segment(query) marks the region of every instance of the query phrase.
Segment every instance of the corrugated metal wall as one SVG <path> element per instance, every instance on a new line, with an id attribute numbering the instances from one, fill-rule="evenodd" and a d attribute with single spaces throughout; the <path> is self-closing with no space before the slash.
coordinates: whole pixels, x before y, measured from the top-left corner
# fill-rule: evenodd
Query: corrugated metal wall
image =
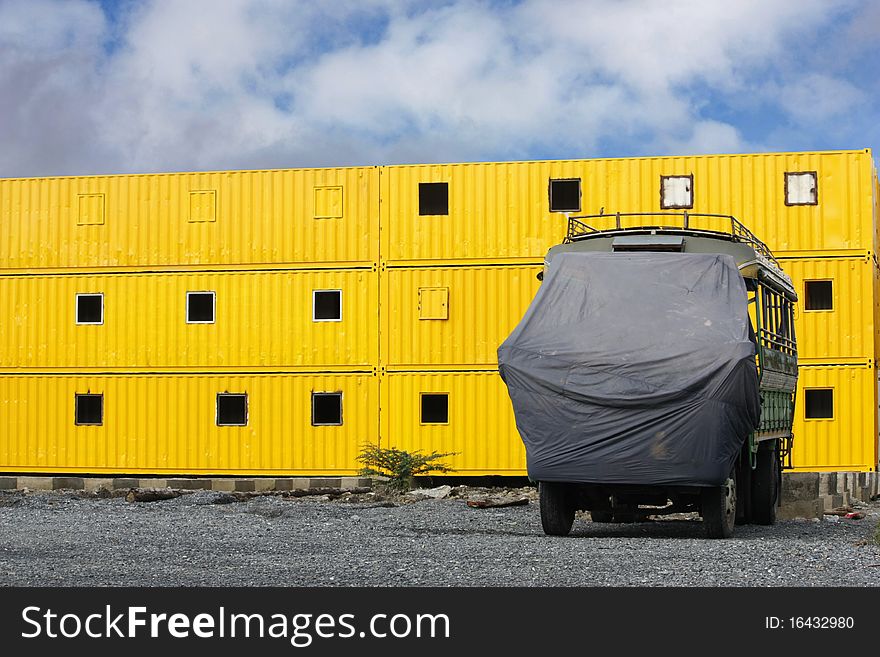
<path id="1" fill-rule="evenodd" d="M 791 277 L 799 297 L 795 318 L 795 327 L 798 340 L 798 358 L 801 363 L 831 363 L 864 362 L 875 357 L 875 340 L 874 304 L 866 302 L 873 297 L 875 266 L 871 258 L 829 258 L 783 259 L 780 263 L 786 273 Z M 831 281 L 833 295 L 831 309 L 812 310 L 807 308 L 805 281 Z"/>
<path id="2" fill-rule="evenodd" d="M 877 396 L 877 369 L 875 364 L 849 365 L 800 366 L 797 397 L 797 411 L 794 433 L 793 465 L 799 470 L 875 470 L 878 459 L 877 428 L 878 401 Z M 833 417 L 826 419 L 806 419 L 805 391 L 811 389 L 829 389 L 833 391 Z"/>
<path id="3" fill-rule="evenodd" d="M 383 236 L 382 253 L 386 261 L 399 264 L 426 259 L 446 261 L 464 260 L 499 261 L 514 259 L 542 259 L 548 248 L 565 237 L 565 215 L 549 212 L 549 179 L 580 178 L 582 194 L 580 214 L 607 212 L 660 212 L 660 182 L 663 175 L 694 175 L 692 212 L 733 214 L 780 255 L 788 251 L 793 255 L 811 251 L 867 253 L 874 246 L 872 163 L 869 150 L 819 153 L 756 154 L 562 161 L 395 166 L 384 168 L 381 175 Z M 819 203 L 815 205 L 789 206 L 785 204 L 785 172 L 816 171 Z M 423 182 L 448 182 L 449 215 L 419 216 L 419 186 Z"/>
<path id="4" fill-rule="evenodd" d="M 0 268 L 23 270 L 54 268 L 100 268 L 214 265 L 251 265 L 337 263 L 371 263 L 378 259 L 378 168 L 365 168 L 227 172 L 0 180 Z"/>
<path id="5" fill-rule="evenodd" d="M 357 469 L 356 457 L 362 444 L 377 435 L 379 405 L 377 376 L 352 374 L 129 376 L 0 376 L 0 471 L 18 472 L 249 474 L 259 475 L 349 473 Z M 248 393 L 248 426 L 215 426 L 215 400 L 218 392 Z M 311 426 L 311 392 L 342 392 L 342 426 Z M 104 426 L 74 426 L 74 394 L 87 392 L 104 394 Z"/>
<path id="6" fill-rule="evenodd" d="M 165 273 L 31 276 L 0 276 L 0 370 L 39 369 L 158 371 L 165 369 L 205 371 L 227 368 L 266 368 L 282 370 L 320 367 L 375 368 L 378 357 L 378 326 L 375 319 L 378 302 L 378 273 L 370 270 L 317 270 L 311 271 Z M 186 323 L 186 291 L 215 291 L 215 322 L 211 324 Z M 313 290 L 342 290 L 342 321 L 313 322 Z M 102 325 L 76 325 L 76 293 L 104 293 L 104 321 Z"/>
<path id="7" fill-rule="evenodd" d="M 496 372 L 413 372 L 387 374 L 382 381 L 382 445 L 407 450 L 454 452 L 455 456 L 444 460 L 462 474 L 471 475 L 499 474 L 525 475 L 525 450 L 516 430 L 512 407 L 504 385 Z M 421 422 L 421 393 L 448 393 L 448 424 L 425 424 Z"/>
<path id="8" fill-rule="evenodd" d="M 388 367 L 432 369 L 439 366 L 469 369 L 497 367 L 497 348 L 519 322 L 540 285 L 536 275 L 543 269 L 539 266 L 515 266 L 511 267 L 440 267 L 401 269 L 388 269 L 383 276 L 382 334 L 384 361 Z"/>
<path id="9" fill-rule="evenodd" d="M 411 449 L 457 452 L 451 463 L 463 474 L 524 474 L 524 453 L 504 386 L 496 372 L 496 348 L 517 323 L 538 287 L 537 275 L 547 249 L 564 238 L 565 214 L 549 211 L 549 180 L 581 179 L 581 213 L 659 211 L 661 175 L 693 175 L 694 211 L 735 215 L 778 253 L 802 294 L 803 280 L 832 278 L 835 290 L 833 311 L 797 312 L 804 385 L 835 385 L 840 412 L 832 421 L 797 420 L 794 460 L 800 469 L 877 467 L 876 357 L 880 336 L 880 285 L 876 263 L 878 186 L 869 151 L 834 152 L 170 174 L 0 181 L 0 467 L 3 471 L 216 474 L 355 473 L 357 450 L 366 440 Z M 307 403 L 310 390 L 334 388 L 345 394 L 343 427 L 311 427 Z M 213 414 L 217 390 L 247 389 L 252 409 L 247 428 L 216 427 Z M 73 393 L 84 388 L 105 392 L 106 421 L 103 427 L 73 426 Z M 785 206 L 784 173 L 816 170 L 819 203 L 807 206 Z M 216 322 L 207 326 L 184 323 L 185 291 L 217 291 Z M 343 290 L 343 322 L 311 322 L 313 289 Z M 73 297 L 84 292 L 104 292 L 105 320 L 102 326 L 76 326 Z M 419 182 L 448 182 L 448 215 L 419 215 Z M 422 392 L 449 393 L 449 423 L 421 424 L 419 406 Z M 692 220 L 695 227 L 721 228 L 710 220 Z"/>

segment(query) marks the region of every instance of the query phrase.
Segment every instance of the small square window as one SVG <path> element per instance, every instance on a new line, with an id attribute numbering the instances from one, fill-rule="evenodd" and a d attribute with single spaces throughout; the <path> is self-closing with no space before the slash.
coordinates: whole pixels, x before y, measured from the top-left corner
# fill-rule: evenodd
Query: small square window
<path id="1" fill-rule="evenodd" d="M 688 209 L 693 208 L 694 204 L 693 185 L 693 175 L 681 176 L 661 176 L 661 187 L 660 191 L 661 201 L 661 209 Z"/>
<path id="2" fill-rule="evenodd" d="M 833 389 L 805 389 L 805 419 L 831 419 L 834 417 L 833 410 Z"/>
<path id="3" fill-rule="evenodd" d="M 448 393 L 421 393 L 421 424 L 448 424 Z"/>
<path id="4" fill-rule="evenodd" d="M 805 294 L 804 297 L 804 309 L 808 311 L 819 310 L 833 310 L 833 285 L 831 280 L 809 280 L 804 283 Z"/>
<path id="5" fill-rule="evenodd" d="M 550 212 L 579 212 L 581 209 L 581 181 L 578 177 L 574 179 L 551 179 L 549 185 L 549 204 Z"/>
<path id="6" fill-rule="evenodd" d="M 215 323 L 215 292 L 187 292 L 186 323 Z"/>
<path id="7" fill-rule="evenodd" d="M 313 290 L 313 321 L 318 322 L 336 322 L 341 321 L 341 290 Z"/>
<path id="8" fill-rule="evenodd" d="M 437 182 L 433 183 L 419 183 L 419 216 L 432 215 L 448 215 L 448 183 L 444 182 Z"/>
<path id="9" fill-rule="evenodd" d="M 320 393 L 316 393 L 312 392 L 312 426 L 338 426 L 343 424 L 342 417 L 342 392 Z"/>
<path id="10" fill-rule="evenodd" d="M 246 426 L 248 422 L 248 402 L 246 393 L 218 393 L 216 400 L 216 422 L 217 426 Z"/>
<path id="11" fill-rule="evenodd" d="M 76 294 L 76 324 L 80 325 L 95 324 L 103 324 L 103 294 L 99 293 L 93 293 L 89 294 Z"/>
<path id="12" fill-rule="evenodd" d="M 103 394 L 83 394 L 77 393 L 75 396 L 75 424 L 82 426 L 99 426 L 103 424 Z"/>
<path id="13" fill-rule="evenodd" d="M 818 205 L 818 196 L 817 171 L 808 171 L 806 172 L 785 172 L 784 182 L 785 206 L 808 205 Z"/>

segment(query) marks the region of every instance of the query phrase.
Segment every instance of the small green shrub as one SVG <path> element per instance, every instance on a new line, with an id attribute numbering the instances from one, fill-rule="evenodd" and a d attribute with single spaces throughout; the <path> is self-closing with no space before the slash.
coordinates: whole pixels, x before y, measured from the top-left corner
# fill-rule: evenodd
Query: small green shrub
<path id="1" fill-rule="evenodd" d="M 452 472 L 451 468 L 438 460 L 454 455 L 454 453 L 440 453 L 435 451 L 428 454 L 422 454 L 421 451 L 409 452 L 394 448 L 385 448 L 368 444 L 363 447 L 357 459 L 364 466 L 360 471 L 361 476 L 382 476 L 388 478 L 386 485 L 390 488 L 399 491 L 406 491 L 412 488 L 414 477 L 432 472 Z"/>

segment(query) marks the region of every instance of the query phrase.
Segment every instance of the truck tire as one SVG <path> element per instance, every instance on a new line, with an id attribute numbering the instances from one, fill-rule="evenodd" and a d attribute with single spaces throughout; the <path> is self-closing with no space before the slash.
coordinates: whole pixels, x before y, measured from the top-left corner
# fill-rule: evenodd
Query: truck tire
<path id="1" fill-rule="evenodd" d="M 733 533 L 736 516 L 736 473 L 732 472 L 725 485 L 718 487 L 708 487 L 703 489 L 701 495 L 701 513 L 708 538 L 729 538 Z"/>
<path id="2" fill-rule="evenodd" d="M 613 522 L 614 518 L 612 511 L 604 510 L 591 510 L 590 513 L 592 521 L 598 523 L 609 523 Z"/>
<path id="3" fill-rule="evenodd" d="M 539 482 L 540 511 L 543 529 L 547 535 L 560 536 L 567 536 L 572 528 L 575 512 L 575 507 L 567 484 L 554 482 Z"/>
<path id="4" fill-rule="evenodd" d="M 760 445 L 756 455 L 756 467 L 752 474 L 752 521 L 757 524 L 764 525 L 771 525 L 775 523 L 778 497 L 778 477 L 779 467 L 778 444 L 774 439 Z"/>

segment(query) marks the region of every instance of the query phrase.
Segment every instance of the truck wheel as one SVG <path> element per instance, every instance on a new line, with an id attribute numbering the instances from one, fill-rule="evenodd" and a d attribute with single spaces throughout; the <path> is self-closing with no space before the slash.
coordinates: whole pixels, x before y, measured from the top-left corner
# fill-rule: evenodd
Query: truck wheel
<path id="1" fill-rule="evenodd" d="M 553 482 L 540 482 L 539 486 L 540 508 L 542 524 L 544 531 L 547 535 L 560 536 L 567 536 L 572 528 L 575 512 L 575 507 L 567 484 Z"/>
<path id="2" fill-rule="evenodd" d="M 736 516 L 736 477 L 734 471 L 724 486 L 703 488 L 701 495 L 701 513 L 706 529 L 707 537 L 712 538 L 729 538 L 733 533 Z"/>
<path id="3" fill-rule="evenodd" d="M 590 512 L 591 518 L 593 522 L 602 523 L 609 523 L 613 522 L 614 518 L 612 511 L 600 510 L 591 510 Z"/>
<path id="4" fill-rule="evenodd" d="M 752 519 L 754 523 L 762 525 L 770 525 L 775 524 L 778 495 L 778 475 L 779 465 L 777 441 L 773 440 L 761 444 L 756 455 L 756 466 L 752 478 Z"/>

